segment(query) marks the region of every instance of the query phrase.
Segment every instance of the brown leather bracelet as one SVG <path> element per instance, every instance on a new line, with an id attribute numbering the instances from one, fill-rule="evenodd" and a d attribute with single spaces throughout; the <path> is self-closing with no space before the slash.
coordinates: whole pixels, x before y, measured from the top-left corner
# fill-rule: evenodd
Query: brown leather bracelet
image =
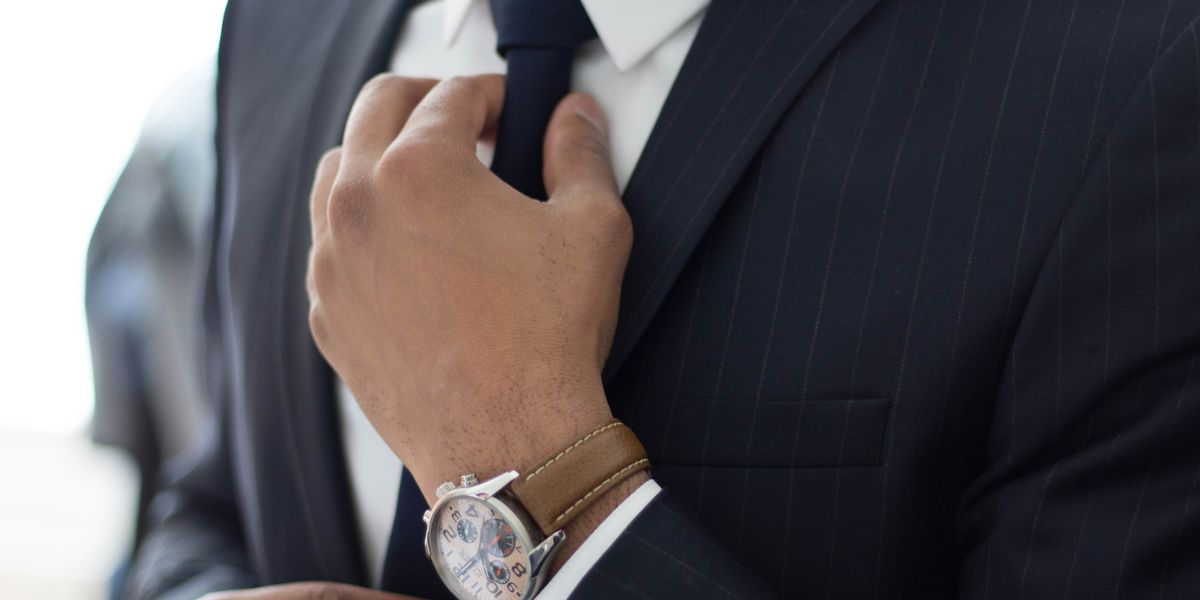
<path id="1" fill-rule="evenodd" d="M 570 520 L 607 491 L 632 475 L 650 467 L 643 446 L 632 431 L 618 420 L 614 420 L 589 433 L 571 445 L 539 462 L 511 483 L 508 489 L 524 507 L 537 524 L 547 535 L 562 528 Z"/>

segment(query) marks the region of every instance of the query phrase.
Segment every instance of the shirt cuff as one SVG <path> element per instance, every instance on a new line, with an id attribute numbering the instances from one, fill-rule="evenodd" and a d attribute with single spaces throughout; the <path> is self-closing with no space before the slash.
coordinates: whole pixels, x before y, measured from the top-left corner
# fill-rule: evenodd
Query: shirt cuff
<path id="1" fill-rule="evenodd" d="M 585 576 L 598 562 L 603 555 L 628 527 L 637 516 L 654 498 L 662 489 L 652 478 L 641 485 L 608 516 L 579 547 L 537 596 L 537 600 L 559 600 L 567 598 L 575 589 Z"/>

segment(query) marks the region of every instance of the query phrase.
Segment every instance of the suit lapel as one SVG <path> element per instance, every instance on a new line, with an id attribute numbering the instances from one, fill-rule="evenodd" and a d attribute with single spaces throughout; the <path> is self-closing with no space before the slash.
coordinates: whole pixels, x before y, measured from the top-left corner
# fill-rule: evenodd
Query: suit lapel
<path id="1" fill-rule="evenodd" d="M 830 53 L 875 4 L 878 0 L 713 0 L 628 185 L 624 200 L 634 222 L 634 246 L 622 289 L 620 324 L 605 371 L 606 380 L 610 379 L 631 352 L 728 195 L 778 121 Z"/>
<path id="2" fill-rule="evenodd" d="M 280 310 L 282 321 L 280 346 L 283 350 L 283 391 L 278 396 L 287 406 L 280 412 L 291 421 L 290 429 L 298 439 L 293 443 L 305 472 L 299 474 L 311 515 L 305 515 L 311 526 L 318 528 L 324 547 L 318 548 L 324 573 L 353 575 L 338 578 L 362 584 L 366 580 L 344 456 L 334 392 L 334 376 L 309 335 L 305 274 L 311 237 L 307 199 L 316 164 L 324 151 L 339 143 L 351 104 L 362 84 L 373 75 L 386 69 L 395 40 L 412 0 L 377 0 L 346 3 L 338 29 L 316 82 L 303 141 L 297 150 L 298 164 L 286 206 L 281 208 L 288 232 Z"/>

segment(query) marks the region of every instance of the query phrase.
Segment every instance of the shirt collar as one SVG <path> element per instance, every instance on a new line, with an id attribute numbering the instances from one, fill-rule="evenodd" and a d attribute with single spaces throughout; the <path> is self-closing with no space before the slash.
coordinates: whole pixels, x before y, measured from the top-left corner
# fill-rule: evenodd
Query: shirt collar
<path id="1" fill-rule="evenodd" d="M 645 59 L 651 52 L 674 34 L 677 30 L 709 4 L 711 0 L 656 0 L 650 3 L 643 0 L 581 0 L 596 30 L 601 43 L 619 70 L 623 72 Z M 473 4 L 478 3 L 486 4 L 486 0 L 445 0 L 443 30 L 443 40 L 447 48 L 452 46 Z"/>

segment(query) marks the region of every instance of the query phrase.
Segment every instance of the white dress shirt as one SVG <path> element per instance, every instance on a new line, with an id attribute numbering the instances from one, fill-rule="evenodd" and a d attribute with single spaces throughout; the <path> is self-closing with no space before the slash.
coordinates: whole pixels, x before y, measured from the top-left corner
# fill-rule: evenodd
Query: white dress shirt
<path id="1" fill-rule="evenodd" d="M 710 0 L 581 0 L 599 36 L 579 50 L 573 67 L 573 90 L 591 93 L 605 110 L 612 124 L 610 138 L 614 170 L 620 190 L 624 189 L 698 29 L 703 11 Z M 487 0 L 431 0 L 411 9 L 392 55 L 390 70 L 400 75 L 431 78 L 505 72 L 505 63 L 495 52 L 496 36 Z M 344 446 L 368 573 L 373 583 L 379 581 L 396 503 L 402 465 L 371 426 L 346 387 L 339 384 L 338 393 Z M 660 490 L 652 479 L 635 491 L 593 533 L 543 589 L 539 599 L 565 598 L 607 549 Z M 487 164 L 493 149 L 480 145 L 478 155 Z"/>

